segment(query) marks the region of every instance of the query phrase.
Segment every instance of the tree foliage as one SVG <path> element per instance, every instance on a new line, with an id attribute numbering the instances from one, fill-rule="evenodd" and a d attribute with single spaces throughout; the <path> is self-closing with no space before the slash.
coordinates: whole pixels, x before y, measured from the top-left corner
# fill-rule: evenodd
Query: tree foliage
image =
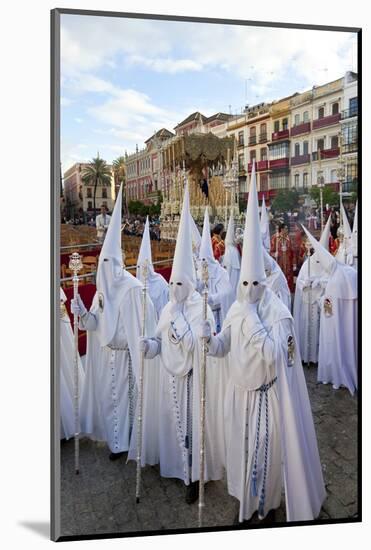
<path id="1" fill-rule="evenodd" d="M 326 185 L 323 189 L 323 205 L 324 207 L 327 203 L 330 207 L 339 205 L 339 194 L 330 187 Z M 311 199 L 314 200 L 318 208 L 320 208 L 320 188 L 316 186 L 312 186 L 309 192 Z"/>
<path id="2" fill-rule="evenodd" d="M 96 192 L 98 186 L 109 186 L 111 183 L 111 170 L 104 159 L 101 159 L 98 154 L 96 158 L 93 158 L 91 162 L 86 166 L 84 168 L 82 172 L 81 178 L 83 182 L 94 186 L 93 202 L 94 214 L 96 211 Z"/>
<path id="3" fill-rule="evenodd" d="M 272 210 L 279 212 L 287 212 L 292 210 L 298 207 L 299 193 L 294 189 L 282 189 L 281 188 L 272 202 Z"/>

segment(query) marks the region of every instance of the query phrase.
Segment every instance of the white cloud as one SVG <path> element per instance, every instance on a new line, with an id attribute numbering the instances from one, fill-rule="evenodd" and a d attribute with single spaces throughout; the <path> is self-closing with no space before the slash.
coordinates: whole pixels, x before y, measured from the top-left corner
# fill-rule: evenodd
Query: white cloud
<path id="1" fill-rule="evenodd" d="M 74 121 L 75 119 L 75 123 L 76 121 L 79 125 L 80 124 L 83 122 L 83 119 L 79 117 L 75 117 Z"/>
<path id="2" fill-rule="evenodd" d="M 293 71 L 307 84 L 320 84 L 339 77 L 355 63 L 356 34 L 327 31 L 290 29 L 178 22 L 170 22 L 128 19 L 62 15 L 62 72 L 67 75 L 82 71 L 91 71 L 104 66 L 117 67 L 120 63 L 139 64 L 154 71 L 174 74 L 183 71 L 200 71 L 203 66 L 233 73 L 244 79 L 252 76 L 258 86 L 270 86 L 284 73 Z"/>
<path id="3" fill-rule="evenodd" d="M 164 73 L 175 74 L 180 72 L 193 71 L 201 71 L 203 67 L 202 63 L 189 59 L 158 58 L 150 58 L 138 55 L 128 57 L 127 65 L 141 65 L 157 72 Z"/>
<path id="4" fill-rule="evenodd" d="M 152 55 L 159 55 L 166 54 L 171 50 L 171 45 L 161 27 L 154 25 L 152 21 L 101 17 L 95 17 L 75 15 L 61 15 L 61 67 L 64 74 L 74 74 L 80 71 L 90 71 L 104 66 L 115 67 L 114 56 L 120 54 L 145 55 L 148 51 L 149 43 Z"/>
<path id="5" fill-rule="evenodd" d="M 62 96 L 60 100 L 60 103 L 62 107 L 65 107 L 70 106 L 73 102 L 74 101 L 70 99 L 63 96 Z"/>
<path id="6" fill-rule="evenodd" d="M 61 49 L 63 90 L 68 97 L 63 96 L 61 103 L 65 107 L 74 101 L 102 126 L 96 131 L 117 142 L 116 149 L 132 151 L 137 142 L 140 148 L 151 134 L 163 127 L 173 130 L 174 126 L 192 112 L 201 111 L 207 116 L 221 110 L 218 93 L 205 86 L 205 96 L 199 98 L 197 105 L 183 104 L 170 110 L 156 104 L 149 94 L 135 90 L 133 83 L 122 88 L 110 81 L 106 75 L 113 74 L 119 78 L 121 69 L 129 66 L 144 67 L 148 71 L 173 75 L 202 71 L 206 79 L 208 70 L 220 77 L 220 87 L 225 79 L 238 77 L 242 91 L 247 83 L 248 97 L 257 97 L 256 102 L 278 99 L 283 95 L 307 89 L 341 77 L 346 70 L 356 69 L 356 35 L 351 33 L 205 24 L 66 15 L 62 15 Z M 100 94 L 98 105 L 92 105 L 88 93 Z M 176 105 L 176 80 L 174 80 L 174 105 Z M 74 158 L 70 149 L 69 158 Z M 156 75 L 154 83 L 159 81 Z"/>

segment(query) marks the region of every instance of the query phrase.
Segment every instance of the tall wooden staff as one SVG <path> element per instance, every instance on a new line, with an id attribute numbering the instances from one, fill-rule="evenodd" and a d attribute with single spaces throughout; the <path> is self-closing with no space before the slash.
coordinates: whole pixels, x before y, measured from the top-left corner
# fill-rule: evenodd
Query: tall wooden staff
<path id="1" fill-rule="evenodd" d="M 307 362 L 308 368 L 310 365 L 310 360 L 311 338 L 311 332 L 312 310 L 312 305 L 311 301 L 312 297 L 312 293 L 311 280 L 308 293 L 308 323 L 307 346 L 307 351 L 308 355 L 307 358 Z M 307 251 L 308 267 L 308 278 L 310 281 L 311 271 L 310 269 L 311 265 L 311 244 L 308 238 L 306 244 Z"/>
<path id="2" fill-rule="evenodd" d="M 78 361 L 79 357 L 78 352 L 78 315 L 74 312 L 74 410 L 75 430 L 74 437 L 74 453 L 75 473 L 79 475 L 79 437 L 80 429 L 79 406 L 79 382 Z M 81 257 L 79 253 L 75 252 L 70 256 L 69 268 L 73 273 L 73 294 L 75 302 L 77 301 L 78 289 L 78 277 L 77 273 L 83 268 Z"/>
<path id="3" fill-rule="evenodd" d="M 144 352 L 142 349 L 141 353 L 139 373 L 138 394 L 138 401 L 137 408 L 138 406 L 137 429 L 137 459 L 136 482 L 136 503 L 139 503 L 140 499 L 141 483 L 141 469 L 142 447 L 142 431 L 143 423 L 142 425 L 143 405 L 143 390 L 144 360 Z M 148 268 L 148 260 L 145 260 L 141 268 L 143 276 L 143 285 L 142 292 L 143 296 L 142 303 L 142 331 L 141 336 L 144 337 L 145 335 L 146 316 L 147 292 Z"/>
<path id="4" fill-rule="evenodd" d="M 201 371 L 200 376 L 201 380 L 200 403 L 200 433 L 199 444 L 200 448 L 199 463 L 199 527 L 202 527 L 202 519 L 203 509 L 205 505 L 204 500 L 204 488 L 205 482 L 204 478 L 205 468 L 205 407 L 206 385 L 206 372 L 207 340 L 204 336 L 202 340 L 202 352 Z M 202 259 L 202 279 L 204 286 L 202 294 L 203 296 L 203 320 L 207 321 L 208 290 L 208 283 L 209 277 L 207 259 Z"/>

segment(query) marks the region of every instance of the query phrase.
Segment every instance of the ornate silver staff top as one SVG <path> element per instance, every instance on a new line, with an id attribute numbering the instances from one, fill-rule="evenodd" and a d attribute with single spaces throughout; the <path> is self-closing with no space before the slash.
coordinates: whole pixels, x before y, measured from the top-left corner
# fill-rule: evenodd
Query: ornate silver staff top
<path id="1" fill-rule="evenodd" d="M 204 284 L 204 290 L 208 289 L 207 288 L 208 283 L 209 279 L 208 263 L 207 261 L 204 257 L 201 262 L 201 279 Z"/>
<path id="2" fill-rule="evenodd" d="M 70 255 L 69 268 L 74 273 L 74 277 L 76 277 L 78 272 L 83 268 L 82 260 L 82 256 L 77 252 L 75 252 Z"/>

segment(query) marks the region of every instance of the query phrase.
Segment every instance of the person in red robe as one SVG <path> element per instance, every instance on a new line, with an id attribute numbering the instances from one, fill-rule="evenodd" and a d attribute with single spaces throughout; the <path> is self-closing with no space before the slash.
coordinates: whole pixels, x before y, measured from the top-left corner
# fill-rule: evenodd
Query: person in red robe
<path id="1" fill-rule="evenodd" d="M 225 251 L 225 244 L 222 238 L 221 237 L 221 233 L 223 232 L 224 228 L 223 224 L 217 224 L 211 232 L 211 236 L 212 246 L 214 256 L 217 261 L 220 261 L 220 258 L 224 255 Z"/>
<path id="2" fill-rule="evenodd" d="M 294 292 L 293 269 L 293 247 L 288 232 L 287 224 L 280 223 L 278 227 L 278 232 L 274 233 L 271 239 L 271 247 L 270 252 L 272 256 L 276 260 L 283 272 L 287 280 L 287 282 L 291 292 Z"/>

